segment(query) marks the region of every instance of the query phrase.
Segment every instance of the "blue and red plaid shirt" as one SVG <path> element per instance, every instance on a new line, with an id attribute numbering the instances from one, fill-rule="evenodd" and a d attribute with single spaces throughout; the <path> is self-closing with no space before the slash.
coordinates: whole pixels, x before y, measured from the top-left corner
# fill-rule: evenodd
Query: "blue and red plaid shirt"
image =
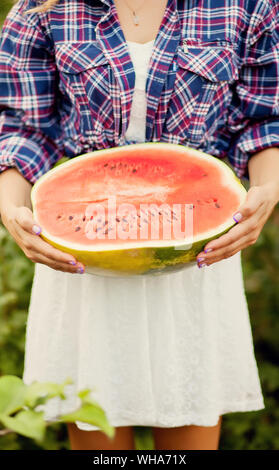
<path id="1" fill-rule="evenodd" d="M 34 182 L 63 156 L 73 157 L 91 150 L 133 143 L 124 138 L 128 126 L 135 81 L 135 73 L 113 0 L 62 0 L 49 12 L 24 15 L 26 10 L 37 5 L 36 0 L 19 0 L 9 13 L 2 31 L 0 49 L 0 170 L 15 166 L 29 181 Z M 279 1 L 273 0 L 168 0 L 163 20 L 156 38 L 150 63 L 146 86 L 147 102 L 146 141 L 161 141 L 191 146 L 221 158 L 228 157 L 238 176 L 248 176 L 247 163 L 252 154 L 265 148 L 279 145 Z"/>

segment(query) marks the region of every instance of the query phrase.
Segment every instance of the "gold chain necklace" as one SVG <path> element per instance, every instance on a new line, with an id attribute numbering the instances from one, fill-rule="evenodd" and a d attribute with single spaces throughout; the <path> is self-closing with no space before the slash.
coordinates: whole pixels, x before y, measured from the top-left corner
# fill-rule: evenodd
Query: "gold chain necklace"
<path id="1" fill-rule="evenodd" d="M 135 26 L 139 26 L 139 18 L 137 12 L 141 9 L 145 2 L 145 0 L 142 3 L 139 8 L 135 9 L 131 7 L 130 6 L 126 0 L 124 0 L 125 3 L 132 13 L 133 17 L 133 21 Z"/>

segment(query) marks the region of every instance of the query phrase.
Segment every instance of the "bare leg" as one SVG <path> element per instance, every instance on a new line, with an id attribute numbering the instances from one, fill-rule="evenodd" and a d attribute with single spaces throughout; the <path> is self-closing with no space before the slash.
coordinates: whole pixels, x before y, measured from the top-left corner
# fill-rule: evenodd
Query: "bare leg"
<path id="1" fill-rule="evenodd" d="M 219 445 L 220 432 L 221 426 L 221 415 L 217 425 L 208 427 L 191 425 L 187 426 L 172 428 L 165 428 L 153 427 L 153 432 L 155 445 L 155 449 L 160 450 L 217 450 Z"/>
<path id="2" fill-rule="evenodd" d="M 72 450 L 134 450 L 134 439 L 133 428 L 129 426 L 117 427 L 115 429 L 115 435 L 113 439 L 109 439 L 103 432 L 99 431 L 84 431 L 79 429 L 76 425 L 71 423 L 67 425 L 70 442 Z"/>

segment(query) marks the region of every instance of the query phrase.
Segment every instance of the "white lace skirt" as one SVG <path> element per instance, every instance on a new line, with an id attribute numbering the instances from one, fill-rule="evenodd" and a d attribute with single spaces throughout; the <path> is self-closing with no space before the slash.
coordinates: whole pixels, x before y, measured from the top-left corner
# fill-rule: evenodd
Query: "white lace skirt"
<path id="1" fill-rule="evenodd" d="M 32 380 L 61 382 L 69 376 L 75 383 L 68 388 L 67 399 L 62 403 L 53 398 L 45 407 L 47 420 L 55 421 L 59 413 L 72 411 L 79 403 L 75 395 L 78 390 L 88 387 L 93 390 L 92 395 L 106 411 L 109 421 L 113 426 L 136 425 L 174 427 L 193 424 L 207 426 L 217 425 L 219 415 L 230 412 L 256 410 L 265 408 L 255 359 L 248 311 L 243 286 L 241 258 L 239 253 L 230 258 L 203 269 L 192 266 L 180 272 L 156 277 L 143 277 L 123 279 L 63 273 L 38 264 L 36 267 L 27 326 L 24 381 L 31 384 Z M 98 428 L 77 422 L 81 429 L 93 430 Z"/>

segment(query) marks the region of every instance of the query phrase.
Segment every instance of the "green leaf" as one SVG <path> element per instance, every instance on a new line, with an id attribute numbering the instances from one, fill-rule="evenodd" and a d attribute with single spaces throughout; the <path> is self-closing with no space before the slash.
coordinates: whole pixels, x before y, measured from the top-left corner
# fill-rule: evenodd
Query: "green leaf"
<path id="1" fill-rule="evenodd" d="M 58 384 L 47 382 L 46 383 L 34 382 L 26 387 L 25 401 L 24 404 L 30 407 L 34 407 L 39 404 L 40 404 L 50 398 L 56 397 L 60 397 L 61 399 L 65 399 L 65 392 L 64 390 L 66 385 L 72 383 L 71 379 L 67 379 L 64 383 Z M 41 399 L 44 398 L 44 400 Z"/>
<path id="2" fill-rule="evenodd" d="M 83 403 L 81 407 L 78 410 L 60 417 L 60 421 L 65 422 L 71 422 L 80 421 L 86 423 L 91 424 L 100 428 L 107 436 L 112 438 L 114 436 L 115 432 L 114 428 L 110 425 L 107 419 L 104 411 L 101 407 L 94 403 Z"/>
<path id="3" fill-rule="evenodd" d="M 0 419 L 3 424 L 6 428 L 10 429 L 22 435 L 39 441 L 43 440 L 45 434 L 46 424 L 44 420 L 44 412 L 36 412 L 32 410 L 23 410 L 18 413 L 15 417 L 0 415 Z"/>
<path id="4" fill-rule="evenodd" d="M 22 380 L 16 376 L 8 375 L 0 378 L 0 414 L 8 415 L 17 411 L 24 405 L 25 393 L 26 387 Z"/>

